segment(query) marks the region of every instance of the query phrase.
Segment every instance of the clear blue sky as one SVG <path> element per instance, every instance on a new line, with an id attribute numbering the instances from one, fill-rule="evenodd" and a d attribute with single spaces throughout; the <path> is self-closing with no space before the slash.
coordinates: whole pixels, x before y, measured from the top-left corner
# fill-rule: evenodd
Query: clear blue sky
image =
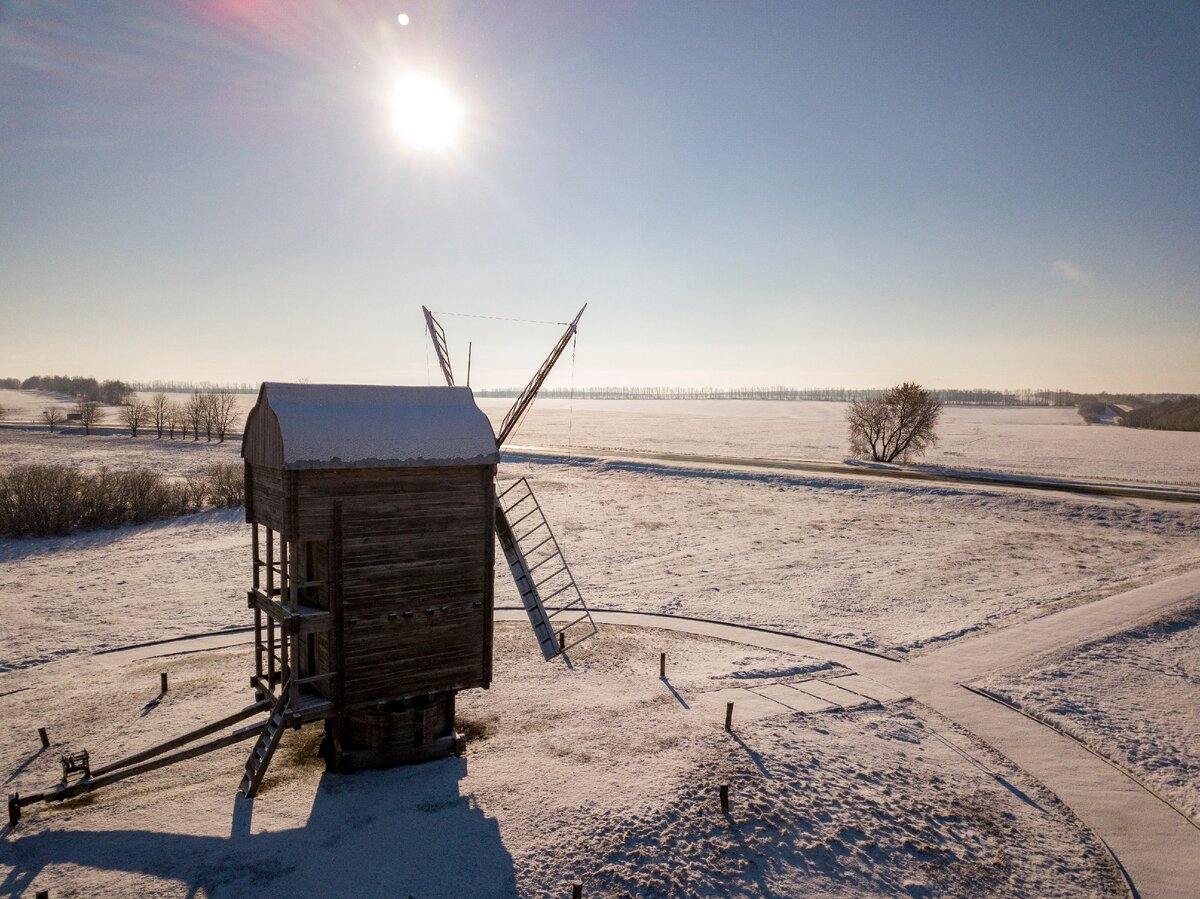
<path id="1" fill-rule="evenodd" d="M 933 386 L 1061 386 L 1079 389 L 1200 391 L 1200 6 L 1193 3 L 756 3 L 150 2 L 0 3 L 0 376 L 58 372 L 127 378 L 438 383 L 425 349 L 420 304 L 451 312 L 561 321 L 587 301 L 573 377 L 576 384 L 877 386 L 912 378 Z M 523 384 L 559 332 L 554 326 L 444 317 L 458 369 L 473 340 L 475 385 Z M 396 138 L 388 98 L 398 76 L 415 70 L 441 79 L 465 107 L 462 131 L 450 152 L 418 152 Z"/>

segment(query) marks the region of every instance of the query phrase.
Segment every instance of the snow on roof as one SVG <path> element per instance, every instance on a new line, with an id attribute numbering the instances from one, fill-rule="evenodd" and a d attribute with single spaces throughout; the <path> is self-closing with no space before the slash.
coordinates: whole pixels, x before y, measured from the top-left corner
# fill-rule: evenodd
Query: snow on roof
<path id="1" fill-rule="evenodd" d="M 475 404 L 470 388 L 298 384 L 263 382 L 257 403 L 247 421 L 241 455 L 252 463 L 287 469 L 374 468 L 497 464 L 500 455 L 489 419 Z"/>

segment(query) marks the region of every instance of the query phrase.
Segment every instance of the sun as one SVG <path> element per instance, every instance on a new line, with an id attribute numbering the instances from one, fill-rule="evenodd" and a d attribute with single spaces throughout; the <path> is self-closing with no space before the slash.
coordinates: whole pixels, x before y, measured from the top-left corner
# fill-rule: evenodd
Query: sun
<path id="1" fill-rule="evenodd" d="M 455 96 L 440 82 L 426 75 L 410 74 L 399 79 L 392 95 L 392 109 L 395 128 L 402 139 L 416 149 L 432 151 L 444 150 L 453 146 L 459 133 L 462 119 L 462 108 Z"/>

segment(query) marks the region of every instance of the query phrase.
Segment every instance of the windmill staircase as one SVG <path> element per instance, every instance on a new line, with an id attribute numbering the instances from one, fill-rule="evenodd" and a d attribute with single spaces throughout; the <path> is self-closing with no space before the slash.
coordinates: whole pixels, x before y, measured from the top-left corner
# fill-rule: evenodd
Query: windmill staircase
<path id="1" fill-rule="evenodd" d="M 248 798 L 254 798 L 265 775 L 268 766 L 278 746 L 289 717 L 288 702 L 289 694 L 286 689 L 280 691 L 280 695 L 272 707 L 270 715 L 255 744 L 247 760 L 239 791 Z"/>
<path id="2" fill-rule="evenodd" d="M 597 628 L 554 535 L 527 480 L 523 476 L 497 495 L 495 510 L 496 531 L 523 604 L 545 660 L 549 660 L 596 634 Z"/>

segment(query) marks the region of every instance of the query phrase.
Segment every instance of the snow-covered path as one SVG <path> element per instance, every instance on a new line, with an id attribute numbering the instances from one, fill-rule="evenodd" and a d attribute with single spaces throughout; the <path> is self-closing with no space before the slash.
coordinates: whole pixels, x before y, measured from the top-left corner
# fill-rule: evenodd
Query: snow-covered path
<path id="1" fill-rule="evenodd" d="M 906 662 L 893 662 L 879 656 L 780 633 L 645 613 L 597 612 L 601 624 L 646 625 L 719 638 L 761 647 L 823 656 L 916 699 L 980 737 L 1051 789 L 1106 842 L 1142 897 L 1191 897 L 1200 878 L 1200 829 L 1130 777 L 1065 736 L 1009 708 L 963 688 L 962 684 L 998 669 L 1028 661 L 1044 653 L 1126 628 L 1131 619 L 1162 611 L 1200 595 L 1200 571 L 1190 573 L 962 641 Z M 523 612 L 499 612 L 497 617 L 521 619 Z"/>

